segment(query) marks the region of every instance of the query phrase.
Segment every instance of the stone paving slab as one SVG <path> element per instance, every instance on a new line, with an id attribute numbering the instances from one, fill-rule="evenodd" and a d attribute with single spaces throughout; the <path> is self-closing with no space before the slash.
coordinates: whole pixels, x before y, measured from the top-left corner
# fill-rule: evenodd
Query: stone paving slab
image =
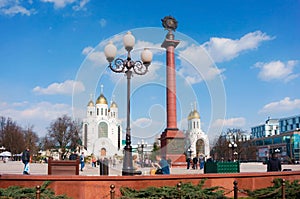
<path id="1" fill-rule="evenodd" d="M 0 160 L 0 174 L 22 174 L 24 166 L 22 162 L 18 161 L 9 161 L 4 163 Z M 240 173 L 251 172 L 266 172 L 266 165 L 259 163 L 241 163 L 240 168 Z M 48 164 L 32 163 L 30 165 L 30 171 L 31 175 L 47 175 L 48 168 Z M 100 176 L 100 171 L 99 166 L 95 168 L 90 165 L 92 164 L 87 164 L 82 172 L 80 171 L 79 175 L 88 176 Z M 201 171 L 200 169 L 196 170 L 183 168 L 174 168 L 174 167 L 170 169 L 172 174 L 203 174 L 203 168 Z M 109 176 L 120 176 L 122 172 L 122 164 L 119 164 L 114 167 L 109 167 Z M 300 164 L 296 165 L 282 165 L 282 169 L 292 169 L 292 171 L 300 171 Z M 149 175 L 152 168 L 147 166 L 146 168 L 139 168 L 143 175 Z"/>

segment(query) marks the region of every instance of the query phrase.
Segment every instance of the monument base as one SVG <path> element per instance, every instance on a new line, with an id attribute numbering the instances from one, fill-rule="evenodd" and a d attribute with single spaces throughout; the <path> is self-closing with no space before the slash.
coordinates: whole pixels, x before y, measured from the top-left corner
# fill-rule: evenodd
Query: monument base
<path id="1" fill-rule="evenodd" d="M 167 128 L 161 135 L 160 142 L 161 140 L 161 147 L 162 157 L 166 159 L 167 160 L 171 160 L 171 165 L 175 167 L 181 167 L 186 166 L 186 158 L 184 154 L 185 150 L 184 145 L 185 147 L 185 136 L 183 132 L 176 128 Z"/>

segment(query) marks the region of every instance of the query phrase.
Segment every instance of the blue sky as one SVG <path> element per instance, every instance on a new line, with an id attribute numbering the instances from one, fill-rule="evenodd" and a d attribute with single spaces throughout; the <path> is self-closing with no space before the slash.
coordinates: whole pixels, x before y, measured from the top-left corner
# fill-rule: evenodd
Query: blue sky
<path id="1" fill-rule="evenodd" d="M 41 136 L 45 134 L 50 122 L 63 114 L 73 115 L 77 118 L 84 118 L 87 103 L 92 95 L 94 100 L 100 93 L 100 84 L 104 85 L 103 91 L 109 102 L 112 98 L 117 102 L 124 129 L 126 116 L 125 99 L 126 84 L 124 75 L 114 74 L 106 68 L 107 64 L 103 55 L 103 47 L 112 39 L 118 47 L 118 55 L 125 56 L 120 43 L 121 36 L 130 30 L 136 37 L 135 60 L 139 59 L 138 55 L 143 47 L 149 47 L 154 53 L 153 62 L 145 76 L 133 76 L 132 109 L 132 130 L 134 139 L 151 139 L 165 129 L 165 62 L 164 51 L 160 47 L 167 32 L 163 30 L 160 19 L 171 14 L 178 20 L 178 27 L 174 37 L 182 42 L 176 49 L 178 108 L 178 125 L 181 130 L 186 130 L 186 119 L 196 100 L 201 117 L 202 128 L 208 135 L 211 140 L 224 128 L 239 128 L 250 131 L 250 127 L 263 123 L 268 117 L 279 118 L 300 114 L 300 95 L 299 91 L 300 77 L 300 49 L 299 0 L 245 1 L 153 1 L 149 2 L 135 1 L 58 0 L 0 0 L 0 70 L 0 115 L 12 118 L 22 126 L 34 125 L 34 130 Z"/>

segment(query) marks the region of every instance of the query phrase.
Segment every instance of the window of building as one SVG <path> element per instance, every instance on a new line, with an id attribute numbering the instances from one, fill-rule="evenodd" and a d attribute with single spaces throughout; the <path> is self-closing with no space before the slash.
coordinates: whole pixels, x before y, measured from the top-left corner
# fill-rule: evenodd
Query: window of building
<path id="1" fill-rule="evenodd" d="M 103 117 L 103 108 L 101 108 L 101 114 Z"/>
<path id="2" fill-rule="evenodd" d="M 268 145 L 272 144 L 272 139 L 271 138 L 269 139 L 265 139 L 264 141 L 264 145 Z"/>
<path id="3" fill-rule="evenodd" d="M 277 137 L 273 138 L 273 144 L 278 144 L 282 143 L 282 137 Z"/>
<path id="4" fill-rule="evenodd" d="M 107 109 L 105 109 L 105 116 L 107 116 Z"/>
<path id="5" fill-rule="evenodd" d="M 99 108 L 97 108 L 97 117 L 99 114 Z"/>
<path id="6" fill-rule="evenodd" d="M 108 127 L 107 123 L 103 122 L 100 122 L 98 126 L 98 138 L 104 137 L 107 138 L 108 136 Z"/>
<path id="7" fill-rule="evenodd" d="M 262 146 L 263 145 L 263 141 L 261 140 L 257 140 L 256 142 L 256 146 Z"/>

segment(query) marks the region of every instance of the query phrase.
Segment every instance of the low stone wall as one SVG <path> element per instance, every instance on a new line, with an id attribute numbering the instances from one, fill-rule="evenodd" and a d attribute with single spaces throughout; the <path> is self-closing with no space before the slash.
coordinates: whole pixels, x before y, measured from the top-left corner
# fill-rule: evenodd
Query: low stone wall
<path id="1" fill-rule="evenodd" d="M 15 185 L 27 187 L 34 187 L 38 185 L 42 185 L 44 181 L 52 181 L 50 188 L 52 188 L 56 194 L 64 194 L 75 199 L 91 199 L 95 198 L 108 199 L 110 198 L 110 185 L 115 185 L 116 199 L 120 196 L 119 187 L 129 187 L 137 189 L 145 188 L 151 186 L 176 186 L 176 184 L 180 182 L 184 183 L 191 182 L 194 184 L 198 184 L 201 179 L 206 179 L 204 187 L 219 186 L 224 187 L 225 193 L 230 193 L 226 196 L 233 196 L 233 192 L 229 192 L 233 189 L 233 183 L 235 179 L 238 183 L 238 189 L 247 189 L 252 190 L 272 186 L 272 179 L 280 178 L 291 181 L 300 180 L 300 171 L 288 171 L 286 172 L 245 173 L 225 174 L 208 174 L 186 175 L 166 175 L 144 176 L 80 176 L 74 175 L 70 176 L 42 175 L 10 175 L 6 174 L 0 175 L 0 188 L 6 188 Z"/>

